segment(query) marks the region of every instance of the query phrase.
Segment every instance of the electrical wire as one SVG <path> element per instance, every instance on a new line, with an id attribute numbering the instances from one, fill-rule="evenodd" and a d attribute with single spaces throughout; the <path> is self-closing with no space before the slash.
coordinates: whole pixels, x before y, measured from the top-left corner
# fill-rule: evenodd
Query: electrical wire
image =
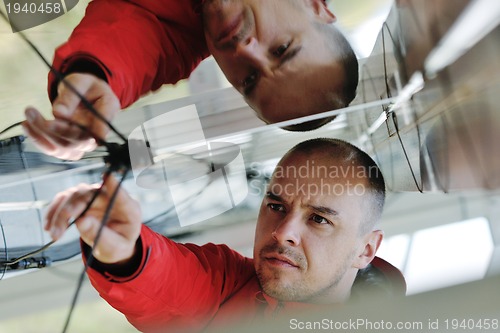
<path id="1" fill-rule="evenodd" d="M 102 121 L 116 134 L 125 142 L 128 140 L 123 135 L 115 129 L 112 124 L 96 111 L 89 101 L 76 90 L 58 71 L 54 69 L 37 48 L 23 33 L 19 32 L 21 37 L 33 50 L 57 77 L 64 84 L 74 93 L 78 96 L 86 108 L 92 113 L 101 121 Z M 68 123 L 77 127 L 88 134 L 100 145 L 106 147 L 109 153 L 114 147 L 111 143 L 109 143 L 95 134 L 90 130 L 84 126 L 69 119 L 65 119 Z M 11 261 L 4 262 L 5 267 L 14 265 L 21 261 L 44 251 L 50 247 L 56 241 L 51 241 L 41 247 L 22 256 Z M 84 215 L 98 195 L 104 184 L 104 181 L 101 186 L 80 216 Z M 1 135 L 16 127 L 21 125 L 25 121 L 21 121 L 7 127 L 0 132 Z M 0 14 L 9 24 L 9 22 L 4 13 L 0 9 Z M 67 228 L 71 227 L 77 220 L 78 218 L 69 224 Z M 25 164 L 25 159 L 23 159 L 23 164 Z"/>
<path id="2" fill-rule="evenodd" d="M 392 93 L 388 82 L 387 65 L 386 58 L 386 54 L 385 37 L 384 30 L 382 30 L 382 37 L 383 57 L 384 78 L 386 89 L 386 93 L 388 98 L 392 98 Z M 384 21 L 383 27 L 384 27 L 388 30 L 390 35 L 390 31 L 386 23 Z M 394 41 L 393 39 L 393 43 L 394 45 Z M 392 34 L 391 37 L 392 39 Z"/>
<path id="3" fill-rule="evenodd" d="M 372 91 L 376 97 L 377 93 L 374 79 L 370 72 L 368 67 L 365 62 L 361 68 L 362 73 L 366 73 L 369 81 L 371 85 Z M 374 141 L 374 133 L 369 133 L 369 137 L 372 148 L 377 165 L 382 165 L 379 159 L 379 155 Z M 367 103 L 365 84 L 365 80 L 360 81 L 362 85 L 362 89 L 363 95 L 362 93 L 363 104 Z M 364 112 L 365 125 L 369 127 L 370 126 L 368 116 L 368 112 Z M 386 107 L 381 104 L 382 112 L 386 112 Z M 380 100 L 384 96 L 380 95 Z M 383 55 L 385 58 L 385 49 Z"/>
<path id="4" fill-rule="evenodd" d="M 98 119 L 106 124 L 110 130 L 114 132 L 124 143 L 123 147 L 111 144 L 102 139 L 97 137 L 91 133 L 86 127 L 66 119 L 65 120 L 90 134 L 94 138 L 98 144 L 106 147 L 111 158 L 107 161 L 110 164 L 103 177 L 103 181 L 100 187 L 94 193 L 91 199 L 81 214 L 67 226 L 70 227 L 88 211 L 97 197 L 101 192 L 107 178 L 112 171 L 123 170 L 123 175 L 117 187 L 111 197 L 102 219 L 101 224 L 88 257 L 85 265 L 80 275 L 76 289 L 74 293 L 69 312 L 64 325 L 63 333 L 67 331 L 87 270 L 94 260 L 93 251 L 96 247 L 99 241 L 102 231 L 106 224 L 118 192 L 122 185 L 130 168 L 126 162 L 117 163 L 117 159 L 121 158 L 123 148 L 126 148 L 127 140 L 109 121 L 102 116 L 84 96 L 77 91 L 75 87 L 65 80 L 62 74 L 53 67 L 45 58 L 34 44 L 22 33 L 18 32 L 19 36 L 25 41 L 47 66 L 56 77 L 58 81 L 62 83 L 72 92 L 79 97 L 82 104 Z M 8 265 L 13 265 L 21 260 L 34 255 L 43 251 L 52 245 L 55 242 L 53 240 L 40 248 L 14 260 L 4 264 L 4 273 Z M 2 134 L 13 128 L 22 124 L 22 121 L 10 126 L 0 133 Z M 0 14 L 6 22 L 10 22 L 1 10 Z M 160 215 L 168 214 L 175 207 L 173 207 Z M 196 197 L 204 191 L 202 190 L 193 197 Z M 4 234 L 4 242 L 6 243 L 5 238 Z M 122 167 L 125 163 L 125 168 Z"/>
<path id="5" fill-rule="evenodd" d="M 90 201 L 89 201 L 84 209 L 72 222 L 68 224 L 66 230 L 76 223 L 81 217 L 85 215 L 90 208 L 93 203 L 102 190 L 102 189 L 105 184 L 105 179 L 109 176 L 111 172 L 107 170 L 103 177 L 103 181 L 98 189 L 94 191 Z M 26 254 L 15 259 L 2 263 L 6 266 L 11 266 L 16 264 L 23 260 L 34 256 L 44 251 L 54 244 L 56 240 L 52 240 L 41 247 Z"/>
<path id="6" fill-rule="evenodd" d="M 68 315 L 66 319 L 62 333 L 66 333 L 68 328 L 82 285 L 88 268 L 92 263 L 94 259 L 93 253 L 98 244 L 103 230 L 107 223 L 110 213 L 122 184 L 126 177 L 128 170 L 124 170 L 123 174 L 120 180 L 118 185 L 112 194 L 110 200 L 102 218 L 99 229 L 94 240 L 94 243 L 87 256 L 87 260 L 78 280 L 77 289 L 75 290 Z M 103 185 L 105 181 L 104 179 Z"/>
<path id="7" fill-rule="evenodd" d="M 5 233 L 3 225 L 1 219 L 0 220 L 0 229 L 2 233 L 3 242 L 5 251 L 5 255 L 7 259 L 8 257 L 8 250 Z M 1 274 L 0 280 L 2 280 L 5 275 L 7 268 L 7 266 L 4 266 L 2 272 L 2 276 Z"/>
<path id="8" fill-rule="evenodd" d="M 47 66 L 56 77 L 58 81 L 63 83 L 66 87 L 78 97 L 83 105 L 98 119 L 106 124 L 110 130 L 114 132 L 124 143 L 126 149 L 127 138 L 117 130 L 108 120 L 103 117 L 83 95 L 79 93 L 75 87 L 64 79 L 63 75 L 52 66 L 45 58 L 38 49 L 23 33 L 19 32 L 19 36 L 23 39 Z M 107 162 L 111 164 L 105 173 L 101 187 L 97 190 L 84 210 L 68 227 L 75 223 L 79 218 L 85 214 L 100 193 L 108 175 L 114 170 L 118 170 L 123 164 L 128 167 L 128 162 L 122 161 L 119 166 L 115 165 L 122 156 L 123 147 L 107 143 L 106 141 L 90 133 L 97 143 L 106 147 L 109 153 L 108 158 L 113 153 L 120 156 L 111 157 Z M 63 332 L 66 332 L 72 314 L 81 288 L 86 271 L 92 260 L 92 251 L 80 276 L 77 288 L 75 291 L 68 316 L 66 320 Z M 108 217 L 119 189 L 126 175 L 129 168 L 125 168 L 122 179 L 114 193 L 107 208 L 102 222 L 94 243 L 94 247 L 97 245 L 99 237 Z M 55 242 L 51 241 L 39 249 L 29 253 L 28 257 L 43 251 Z M 20 261 L 27 255 L 18 258 L 11 262 L 4 264 L 4 273 L 8 266 Z M 66 120 L 88 133 L 90 132 L 87 128 L 70 120 Z M 13 128 L 23 123 L 19 122 L 10 126 L 0 133 L 2 134 Z M 9 23 L 8 17 L 0 10 L 0 14 L 7 23 Z"/>
<path id="9" fill-rule="evenodd" d="M 387 113 L 387 117 L 391 116 L 395 131 L 410 171 L 412 177 L 415 185 L 418 191 L 422 194 L 423 190 L 422 185 L 418 181 L 415 172 L 411 164 L 406 148 L 402 139 L 399 127 L 396 113 L 393 111 Z M 388 81 L 387 66 L 386 56 L 385 35 L 385 31 L 386 29 L 393 44 L 394 49 L 401 53 L 398 45 L 395 40 L 393 35 L 389 27 L 386 22 L 384 22 L 382 32 L 383 56 L 384 78 L 385 83 L 388 97 L 392 97 L 392 95 Z M 414 111 L 412 114 L 416 125 L 418 140 L 418 147 L 421 147 L 421 139 L 420 128 L 417 121 L 418 120 Z M 389 136 L 392 136 L 390 132 L 388 126 L 388 132 Z M 387 127 L 389 123 L 386 121 Z M 391 165 L 395 165 L 392 162 Z"/>
<path id="10" fill-rule="evenodd" d="M 9 126 L 1 131 L 0 132 L 0 136 L 13 129 L 14 128 L 19 126 L 22 125 L 23 121 L 21 121 L 16 123 L 15 123 Z"/>
<path id="11" fill-rule="evenodd" d="M 395 127 L 397 136 L 399 141 L 406 160 L 411 174 L 414 181 L 415 185 L 420 193 L 423 193 L 423 189 L 421 185 L 418 182 L 414 171 L 408 156 L 405 146 L 401 137 L 397 119 L 397 115 L 393 112 L 392 113 L 392 117 L 393 123 Z M 418 127 L 417 125 L 418 141 L 418 147 L 421 147 L 421 141 L 420 132 Z"/>
<path id="12" fill-rule="evenodd" d="M 104 117 L 96 110 L 93 106 L 73 85 L 69 83 L 59 71 L 55 69 L 34 44 L 18 29 L 9 20 L 3 11 L 0 10 L 0 16 L 17 31 L 17 33 L 30 47 L 39 57 L 46 65 L 49 69 L 56 77 L 58 81 L 63 83 L 69 90 L 79 97 L 82 104 L 95 116 L 101 121 L 105 123 L 109 128 L 112 131 L 125 142 L 127 142 L 127 138 L 123 135 Z"/>
<path id="13" fill-rule="evenodd" d="M 112 148 L 110 143 L 101 138 L 94 133 L 86 127 L 70 119 L 65 119 L 63 120 L 70 124 L 77 127 L 91 136 L 98 144 L 98 145 L 106 147 L 108 150 Z M 12 129 L 23 124 L 24 121 L 20 121 L 9 126 L 1 131 L 0 130 L 0 135 L 2 135 Z"/>
<path id="14" fill-rule="evenodd" d="M 21 145 L 17 146 L 19 154 L 21 158 L 23 168 L 29 180 L 29 185 L 31 189 L 33 197 L 33 201 L 36 202 L 38 201 L 38 197 L 36 189 L 32 180 L 31 173 L 30 174 L 28 162 Z M 36 209 L 36 211 L 38 218 L 40 231 L 41 235 L 43 231 L 43 227 L 41 221 L 43 220 L 40 209 Z"/>

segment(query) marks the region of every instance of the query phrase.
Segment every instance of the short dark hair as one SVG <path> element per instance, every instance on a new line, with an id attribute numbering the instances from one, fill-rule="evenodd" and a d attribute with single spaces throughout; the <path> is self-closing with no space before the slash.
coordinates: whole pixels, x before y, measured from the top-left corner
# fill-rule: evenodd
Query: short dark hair
<path id="1" fill-rule="evenodd" d="M 377 223 L 381 217 L 385 200 L 385 181 L 382 173 L 378 166 L 375 162 L 368 154 L 352 144 L 343 140 L 332 138 L 316 138 L 301 142 L 288 151 L 282 159 L 296 153 L 312 154 L 318 152 L 328 155 L 333 158 L 339 159 L 343 162 L 351 163 L 357 166 L 361 166 L 368 172 L 362 173 L 367 176 L 365 179 L 368 189 L 372 195 L 371 206 L 370 211 L 365 214 L 365 222 L 360 230 L 361 233 L 365 233 L 371 230 Z"/>
<path id="2" fill-rule="evenodd" d="M 359 67 L 356 55 L 350 44 L 344 35 L 334 25 L 315 22 L 314 27 L 327 38 L 325 40 L 327 46 L 331 51 L 336 60 L 341 62 L 345 75 L 344 88 L 340 97 L 344 107 L 348 106 L 356 96 L 356 94 L 359 78 Z"/>
<path id="3" fill-rule="evenodd" d="M 330 99 L 332 103 L 332 110 L 344 108 L 348 106 L 356 96 L 356 94 L 359 78 L 359 71 L 357 58 L 350 44 L 343 34 L 333 25 L 329 24 L 314 22 L 314 27 L 326 37 L 325 40 L 326 47 L 331 51 L 334 61 L 339 61 L 344 71 L 345 78 L 342 91 L 340 95 L 336 93 L 331 94 L 326 88 L 326 93 L 331 95 Z M 314 130 L 323 126 L 335 119 L 335 116 L 319 119 L 285 127 L 282 128 L 289 131 L 307 131 Z"/>

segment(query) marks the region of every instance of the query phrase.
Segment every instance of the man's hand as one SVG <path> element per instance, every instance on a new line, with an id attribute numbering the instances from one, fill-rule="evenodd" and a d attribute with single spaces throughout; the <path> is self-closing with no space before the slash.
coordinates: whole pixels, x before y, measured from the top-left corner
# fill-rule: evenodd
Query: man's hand
<path id="1" fill-rule="evenodd" d="M 27 108 L 25 112 L 27 120 L 22 124 L 28 136 L 33 139 L 38 148 L 47 154 L 61 159 L 76 160 L 80 159 L 84 153 L 95 149 L 97 144 L 92 136 L 67 120 L 85 127 L 98 138 L 104 139 L 109 130 L 108 126 L 94 115 L 81 103 L 80 98 L 69 89 L 62 81 L 58 86 L 58 96 L 53 104 L 53 110 L 54 120 L 46 120 L 35 108 Z M 93 75 L 89 74 L 73 73 L 65 78 L 79 93 L 85 97 L 104 118 L 110 121 L 120 109 L 120 102 L 107 83 Z"/>
<path id="2" fill-rule="evenodd" d="M 125 262 L 133 256 L 136 242 L 140 235 L 141 225 L 141 213 L 139 204 L 128 195 L 124 189 L 119 189 L 107 223 L 93 252 L 94 257 L 102 263 L 112 264 Z M 70 219 L 78 217 L 90 201 L 98 187 L 94 185 L 82 184 L 57 194 L 47 212 L 45 230 L 49 231 L 53 239 L 57 240 L 62 236 L 68 225 Z M 84 216 L 79 219 L 75 223 L 80 233 L 82 240 L 91 247 L 93 246 L 104 214 L 110 202 L 109 201 L 119 183 L 112 175 L 106 179 L 103 189 Z"/>

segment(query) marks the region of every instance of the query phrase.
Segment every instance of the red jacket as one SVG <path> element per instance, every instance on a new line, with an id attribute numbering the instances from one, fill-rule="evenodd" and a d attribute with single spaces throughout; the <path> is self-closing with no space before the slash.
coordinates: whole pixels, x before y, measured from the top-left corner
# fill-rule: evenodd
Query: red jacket
<path id="1" fill-rule="evenodd" d="M 263 293 L 260 288 L 253 264 L 253 260 L 242 256 L 224 245 L 207 244 L 203 246 L 191 244 L 179 244 L 154 232 L 144 225 L 141 232 L 136 270 L 121 277 L 106 271 L 106 265 L 92 264 L 88 271 L 89 278 L 92 284 L 103 298 L 126 317 L 139 330 L 147 332 L 180 331 L 185 332 L 226 326 L 235 323 L 242 325 L 257 323 L 264 318 L 301 309 L 311 309 L 317 305 L 301 303 L 281 303 Z M 399 275 L 399 271 L 378 257 L 372 264 L 386 275 L 394 274 Z M 400 292 L 404 293 L 404 279 L 400 276 L 396 276 L 396 285 L 392 285 Z"/>
<path id="2" fill-rule="evenodd" d="M 196 66 L 209 55 L 205 41 L 203 27 L 200 14 L 202 0 L 93 0 L 89 4 L 84 18 L 72 34 L 68 42 L 56 50 L 53 64 L 54 68 L 63 74 L 73 69 L 77 71 L 87 71 L 90 62 L 93 68 L 90 72 L 94 72 L 97 67 L 120 100 L 122 108 L 131 104 L 144 94 L 167 83 L 174 83 L 189 76 Z M 49 94 L 52 100 L 55 98 L 56 90 L 55 74 L 49 73 Z"/>

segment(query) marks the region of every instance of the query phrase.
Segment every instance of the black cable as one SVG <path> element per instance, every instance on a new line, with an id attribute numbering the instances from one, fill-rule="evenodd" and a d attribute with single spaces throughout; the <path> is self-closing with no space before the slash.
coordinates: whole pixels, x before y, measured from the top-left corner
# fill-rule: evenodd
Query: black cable
<path id="1" fill-rule="evenodd" d="M 360 70 L 364 73 L 366 73 L 371 84 L 374 95 L 376 96 L 377 94 L 375 83 L 374 79 L 370 72 L 368 67 L 365 62 Z M 369 133 L 369 137 L 372 147 L 377 165 L 381 165 L 376 148 L 376 146 L 374 142 L 374 133 Z M 365 80 L 362 80 L 362 87 L 363 95 L 362 100 L 363 98 L 363 103 L 367 103 L 366 96 Z M 365 126 L 370 126 L 370 123 L 367 116 L 368 112 L 364 111 Z M 382 106 L 381 104 L 382 112 L 386 112 L 386 107 Z M 380 100 L 384 99 L 382 95 L 379 96 Z M 385 56 L 385 49 L 384 51 L 384 58 Z"/>
<path id="2" fill-rule="evenodd" d="M 83 281 L 86 272 L 93 259 L 92 253 L 98 242 L 99 238 L 108 218 L 119 190 L 129 170 L 129 162 L 116 160 L 123 157 L 123 150 L 128 152 L 127 143 L 127 138 L 118 131 L 108 120 L 103 117 L 83 95 L 78 92 L 76 88 L 65 79 L 63 75 L 52 66 L 45 58 L 34 44 L 22 33 L 18 32 L 20 36 L 31 48 L 47 66 L 55 76 L 59 82 L 61 82 L 72 92 L 79 97 L 82 104 L 98 119 L 107 125 L 109 129 L 115 133 L 125 143 L 120 146 L 116 144 L 108 144 L 106 141 L 91 134 L 98 143 L 105 146 L 109 152 L 108 160 L 105 159 L 109 166 L 100 188 L 95 192 L 92 198 L 83 211 L 73 222 L 68 225 L 68 228 L 78 220 L 82 216 L 85 214 L 100 193 L 106 181 L 107 177 L 112 171 L 120 169 L 125 165 L 123 176 L 120 181 L 110 200 L 108 207 L 107 207 L 91 251 L 80 277 L 77 288 L 74 294 L 69 313 L 64 326 L 63 333 L 67 330 Z M 14 30 L 20 30 L 15 28 L 4 13 L 0 10 L 0 14 L 7 23 L 10 23 Z M 84 127 L 67 119 L 66 120 L 88 133 L 91 132 Z M 55 242 L 52 241 L 47 244 L 38 250 L 39 252 L 43 251 Z M 8 127 L 1 134 L 22 123 L 21 122 Z M 9 263 L 4 265 L 4 273 L 7 268 L 6 266 L 14 263 Z M 28 254 L 31 255 L 37 253 L 37 251 L 33 251 Z M 15 260 L 17 262 L 21 260 L 25 255 Z"/>
<path id="3" fill-rule="evenodd" d="M 55 243 L 54 239 L 41 247 L 24 255 L 12 260 L 8 261 L 2 264 L 6 267 L 8 266 L 12 266 L 18 263 L 23 260 L 27 259 L 36 255 L 44 251 L 48 248 L 53 244 Z"/>
<path id="4" fill-rule="evenodd" d="M 3 242 L 4 244 L 5 254 L 6 260 L 8 257 L 8 250 L 5 233 L 1 219 L 0 220 L 0 229 L 2 233 Z M 2 280 L 5 275 L 7 268 L 7 266 L 4 266 L 0 280 Z"/>
<path id="5" fill-rule="evenodd" d="M 2 263 L 5 272 L 8 266 L 13 266 L 22 261 L 29 258 L 34 256 L 46 250 L 56 242 L 52 240 L 41 247 L 32 251 L 13 260 L 8 261 Z M 108 152 L 115 147 L 114 145 L 100 138 L 93 133 L 88 129 L 82 125 L 70 120 L 66 119 L 67 122 L 73 125 L 79 127 L 83 131 L 84 131 L 94 138 L 98 144 L 107 147 Z M 69 224 L 67 228 L 71 227 L 81 216 L 85 214 L 92 204 L 102 188 L 104 182 L 99 189 L 95 193 L 91 200 L 88 204 L 83 212 L 73 222 Z M 14 128 L 18 126 L 22 125 L 23 121 L 21 121 L 16 123 L 9 126 L 0 132 L 0 136 L 1 135 Z M 27 162 L 23 154 L 24 153 L 19 147 L 22 162 L 25 169 L 28 170 Z M 36 198 L 35 191 L 32 185 L 32 190 Z M 106 155 L 101 157 L 107 157 Z M 39 216 L 40 220 L 42 218 Z M 7 255 L 6 261 L 8 257 Z"/>
<path id="6" fill-rule="evenodd" d="M 13 260 L 8 261 L 2 264 L 6 266 L 11 266 L 16 264 L 22 260 L 35 256 L 35 255 L 44 251 L 56 242 L 52 240 L 41 247 L 28 253 Z M 82 212 L 70 223 L 68 225 L 66 229 L 70 228 L 74 224 L 88 211 L 95 200 L 100 193 L 106 181 L 103 181 L 99 188 L 95 191 L 94 191 L 93 195 L 88 203 Z M 111 173 L 107 170 L 103 178 L 107 177 Z"/>
<path id="7" fill-rule="evenodd" d="M 387 52 L 385 42 L 385 30 L 386 28 L 393 43 L 393 45 L 394 49 L 396 46 L 395 41 L 386 22 L 384 22 L 382 26 L 382 32 L 381 30 L 382 36 L 383 58 L 384 77 L 384 81 L 386 90 L 386 95 L 388 98 L 392 97 L 388 80 L 387 65 Z M 391 136 L 391 129 L 389 128 L 389 124 L 387 121 L 385 122 L 388 136 Z M 388 119 L 389 116 L 387 107 L 382 106 L 384 112 L 385 111 Z M 393 166 L 393 163 L 391 163 L 391 166 Z M 382 96 L 379 97 L 382 98 Z"/>
<path id="8" fill-rule="evenodd" d="M 6 15 L 0 9 L 0 14 L 6 22 L 12 26 L 16 30 L 19 35 L 30 47 L 39 57 L 47 66 L 52 73 L 56 76 L 57 80 L 63 83 L 72 92 L 79 97 L 83 105 L 95 116 L 101 121 L 105 123 L 111 130 L 125 142 L 127 142 L 127 138 L 118 131 L 107 119 L 103 117 L 83 95 L 79 93 L 75 87 L 66 80 L 62 74 L 52 66 L 49 62 L 41 53 L 35 45 L 21 32 L 10 22 Z"/>
<path id="9" fill-rule="evenodd" d="M 99 145 L 103 146 L 107 149 L 107 153 L 109 150 L 113 149 L 113 144 L 109 142 L 108 142 L 101 138 L 84 126 L 80 124 L 69 119 L 65 119 L 65 121 L 72 125 L 77 127 L 91 136 Z M 0 136 L 1 135 L 18 126 L 21 126 L 24 121 L 21 121 L 9 126 L 0 132 Z"/>
<path id="10" fill-rule="evenodd" d="M 415 175 L 413 168 L 409 159 L 408 155 L 401 137 L 400 134 L 397 118 L 396 114 L 393 111 L 392 114 L 393 123 L 395 127 L 397 136 L 399 141 L 405 157 L 409 167 L 412 177 L 417 188 L 420 193 L 424 193 L 422 187 L 418 182 Z M 419 147 L 421 146 L 420 141 L 420 132 L 417 127 L 418 136 L 419 142 Z"/>
<path id="11" fill-rule="evenodd" d="M 0 135 L 2 135 L 9 131 L 10 130 L 18 126 L 22 125 L 23 121 L 22 121 L 15 123 L 9 126 L 1 131 L 0 130 Z"/>
<path id="12" fill-rule="evenodd" d="M 398 52 L 398 54 L 401 54 L 401 50 L 396 42 L 387 22 L 384 22 L 382 32 L 382 40 L 384 52 L 383 55 L 384 71 L 385 81 L 387 92 L 388 98 L 391 94 L 388 79 L 386 61 L 385 38 L 385 31 L 386 29 L 393 44 L 394 52 Z M 417 182 L 416 176 L 410 161 L 400 133 L 396 112 L 392 112 L 392 118 L 396 133 L 411 173 L 413 179 L 418 191 L 422 193 L 423 191 L 422 185 Z M 416 112 L 412 112 L 413 119 L 416 125 L 417 134 L 418 138 L 418 146 L 421 147 L 421 139 L 420 128 L 417 121 L 418 119 L 415 113 Z M 388 136 L 391 136 L 390 131 Z"/>
<path id="13" fill-rule="evenodd" d="M 97 158 L 101 159 L 106 157 L 109 155 L 100 155 L 96 156 L 92 155 L 93 156 L 85 156 L 79 159 L 81 161 L 97 159 Z"/>
<path id="14" fill-rule="evenodd" d="M 123 182 L 124 181 L 129 170 L 124 170 L 122 177 L 118 185 L 111 196 L 109 203 L 104 213 L 103 217 L 101 221 L 100 226 L 89 254 L 88 254 L 86 263 L 81 273 L 78 281 L 77 288 L 75 291 L 70 308 L 62 333 L 66 332 L 70 322 L 82 285 L 88 268 L 92 263 L 94 259 L 93 252 L 97 245 L 99 241 L 100 237 L 109 217 L 112 207 L 113 209 L 114 202 L 120 189 Z M 104 179 L 103 184 L 104 184 L 106 179 Z"/>
<path id="15" fill-rule="evenodd" d="M 384 76 L 384 80 L 386 88 L 387 97 L 389 98 L 392 97 L 388 80 L 387 65 L 386 53 L 385 38 L 385 31 L 386 29 L 393 44 L 393 48 L 398 52 L 401 53 L 387 22 L 384 21 L 382 31 L 383 59 Z M 401 136 L 396 113 L 394 111 L 390 112 L 386 108 L 387 117 L 391 116 L 396 134 L 400 143 L 403 152 L 411 173 L 412 177 L 417 188 L 419 192 L 423 192 L 422 186 L 418 182 L 414 171 L 410 161 L 405 147 Z M 418 137 L 419 147 L 421 146 L 421 139 L 420 130 L 415 113 L 413 113 L 414 120 L 416 125 L 417 133 Z M 389 137 L 392 136 L 389 126 L 388 122 L 386 121 L 387 128 Z M 394 163 L 391 163 L 391 166 L 394 167 Z M 394 177 L 394 170 L 392 173 Z"/>
<path id="16" fill-rule="evenodd" d="M 415 184 L 419 192 L 423 192 L 422 186 L 418 184 L 415 174 L 402 139 L 401 137 L 396 113 L 393 111 L 391 115 L 393 122 L 394 128 L 402 149 L 406 160 L 408 165 Z M 386 22 L 384 22 L 382 32 L 382 40 L 384 52 L 383 55 L 383 59 L 385 82 L 388 97 L 392 95 L 388 81 L 386 54 L 385 43 L 385 31 L 386 29 L 393 44 L 393 47 L 396 51 L 398 48 L 396 42 L 389 27 Z M 414 120 L 416 125 L 419 145 L 419 148 L 421 140 L 419 127 L 417 123 L 417 117 L 413 112 Z M 392 136 L 389 129 L 388 122 L 386 122 L 389 136 Z M 394 166 L 394 162 L 390 164 Z M 389 118 L 389 113 L 387 115 Z"/>
<path id="17" fill-rule="evenodd" d="M 389 99 L 390 97 L 391 99 L 392 95 L 389 85 L 388 80 L 387 68 L 386 55 L 385 38 L 384 29 L 382 29 L 382 35 L 383 55 L 383 62 L 384 74 L 384 78 L 386 89 L 386 94 Z M 388 31 L 389 29 L 386 23 L 384 21 L 383 27 L 386 27 Z"/>
<path id="18" fill-rule="evenodd" d="M 33 200 L 34 202 L 38 201 L 38 196 L 33 181 L 31 181 L 31 175 L 29 171 L 29 165 L 23 150 L 22 145 L 18 145 L 18 151 L 21 158 L 22 164 L 26 174 L 29 180 L 29 184 L 33 195 Z M 41 211 L 40 209 L 36 209 L 36 211 L 38 218 L 40 229 L 40 233 L 43 233 L 43 227 L 41 221 L 43 221 L 43 217 L 41 215 Z"/>
<path id="19" fill-rule="evenodd" d="M 80 124 L 69 119 L 65 119 L 65 121 L 72 125 L 77 127 L 88 134 L 100 145 L 106 147 L 108 152 L 112 148 L 112 144 L 99 137 L 87 128 L 84 126 Z M 20 126 L 24 123 L 24 121 L 20 121 L 9 126 L 1 131 L 0 130 L 0 135 L 2 135 L 14 128 Z"/>

